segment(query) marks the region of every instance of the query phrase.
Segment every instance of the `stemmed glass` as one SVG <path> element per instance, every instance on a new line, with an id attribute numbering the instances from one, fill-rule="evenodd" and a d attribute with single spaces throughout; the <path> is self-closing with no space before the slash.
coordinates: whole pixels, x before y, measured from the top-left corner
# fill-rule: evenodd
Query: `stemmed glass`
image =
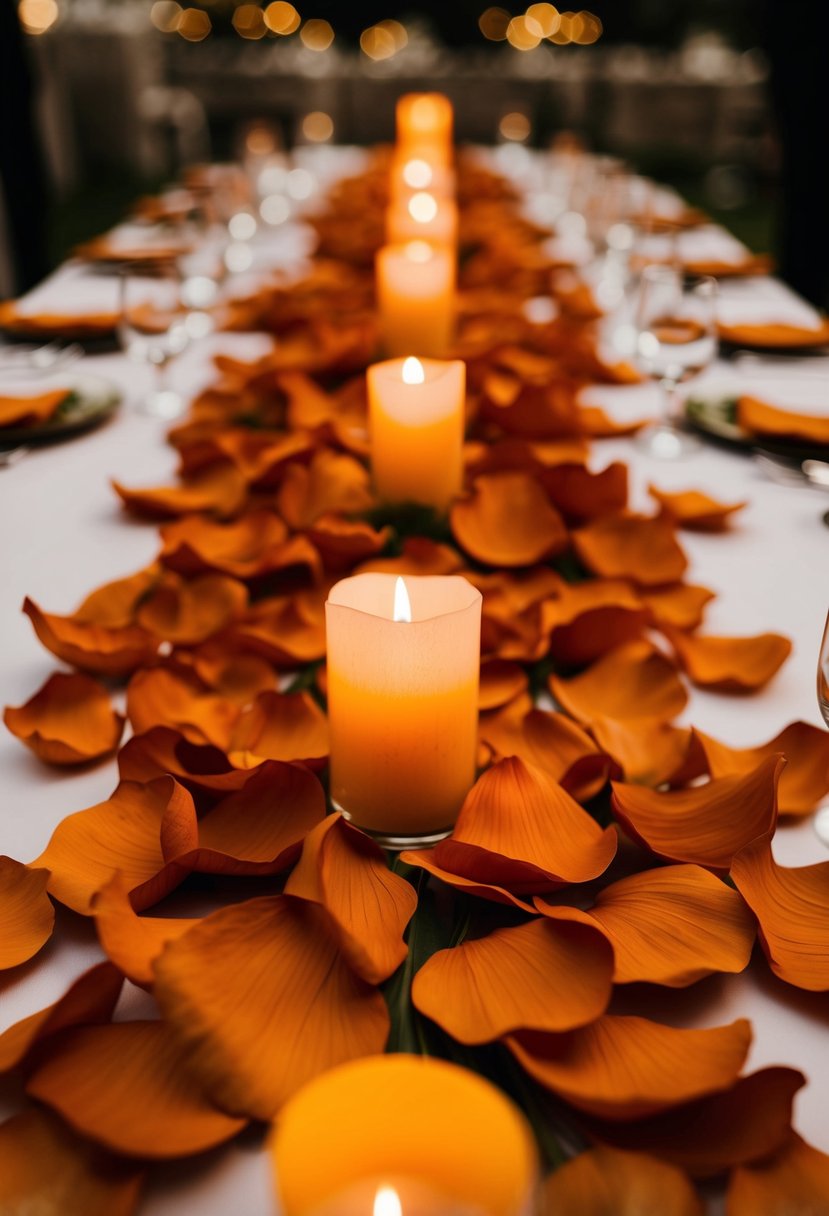
<path id="1" fill-rule="evenodd" d="M 120 315 L 118 333 L 122 348 L 133 361 L 149 364 L 156 369 L 156 387 L 141 400 L 139 407 L 145 413 L 165 419 L 177 418 L 184 412 L 185 404 L 181 396 L 170 388 L 167 373 L 170 362 L 185 349 L 191 338 L 189 323 L 191 312 L 183 296 L 181 271 L 174 264 L 162 264 L 152 270 L 129 267 L 122 269 L 120 284 Z"/>
<path id="2" fill-rule="evenodd" d="M 661 459 L 676 459 L 690 454 L 698 445 L 698 441 L 683 429 L 678 386 L 703 370 L 714 358 L 717 346 L 716 327 L 717 284 L 713 278 L 701 278 L 692 283 L 685 282 L 681 266 L 659 264 L 645 267 L 642 273 L 635 307 L 636 359 L 641 371 L 660 384 L 662 392 L 662 409 L 660 421 L 640 432 L 637 442 L 649 455 Z"/>

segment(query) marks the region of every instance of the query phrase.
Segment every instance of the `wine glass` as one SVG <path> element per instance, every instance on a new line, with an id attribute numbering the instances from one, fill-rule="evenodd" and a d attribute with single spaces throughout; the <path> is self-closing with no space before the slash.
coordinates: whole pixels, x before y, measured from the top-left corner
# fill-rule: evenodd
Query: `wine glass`
<path id="1" fill-rule="evenodd" d="M 642 272 L 635 308 L 636 344 L 636 361 L 642 371 L 660 384 L 662 392 L 662 412 L 658 422 L 639 433 L 637 442 L 649 455 L 661 459 L 676 459 L 689 454 L 698 447 L 698 441 L 683 429 L 681 404 L 677 391 L 680 384 L 701 372 L 714 358 L 717 346 L 716 327 L 717 284 L 713 278 L 703 278 L 687 284 L 680 266 L 659 264 L 647 266 Z"/>
<path id="2" fill-rule="evenodd" d="M 189 323 L 190 311 L 183 296 L 181 271 L 174 264 L 162 264 L 150 270 L 146 268 L 124 267 L 120 280 L 120 314 L 118 333 L 122 348 L 133 361 L 148 364 L 156 369 L 156 387 L 141 400 L 139 407 L 142 412 L 165 419 L 176 418 L 184 412 L 185 404 L 181 396 L 169 387 L 167 373 L 170 362 L 185 349 L 191 338 Z"/>

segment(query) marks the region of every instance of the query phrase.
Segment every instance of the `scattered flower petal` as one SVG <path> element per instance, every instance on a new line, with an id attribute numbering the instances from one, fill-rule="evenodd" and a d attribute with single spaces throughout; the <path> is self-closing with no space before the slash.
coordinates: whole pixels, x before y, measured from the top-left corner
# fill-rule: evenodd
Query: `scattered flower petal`
<path id="1" fill-rule="evenodd" d="M 256 756 L 274 760 L 301 761 L 318 768 L 326 759 L 329 751 L 329 734 L 326 716 L 308 692 L 282 693 L 271 691 L 260 693 L 252 705 L 242 716 L 234 733 L 232 750 L 250 752 Z"/>
<path id="2" fill-rule="evenodd" d="M 792 644 L 786 637 L 771 632 L 751 637 L 731 637 L 688 635 L 675 630 L 665 631 L 683 668 L 693 683 L 699 687 L 725 693 L 744 693 L 753 692 L 762 687 L 774 676 L 791 653 Z"/>
<path id="3" fill-rule="evenodd" d="M 693 490 L 671 493 L 650 485 L 648 489 L 650 494 L 660 505 L 665 514 L 679 526 L 687 529 L 712 532 L 725 530 L 728 526 L 731 516 L 748 505 L 746 501 L 730 504 L 721 503 L 705 493 Z"/>
<path id="4" fill-rule="evenodd" d="M 695 740 L 702 752 L 707 770 L 713 778 L 749 772 L 770 755 L 782 754 L 788 759 L 780 779 L 778 790 L 779 814 L 803 816 L 809 814 L 829 791 L 829 733 L 806 722 L 798 721 L 788 725 L 769 742 L 758 747 L 742 749 L 733 748 L 698 731 L 694 731 Z"/>
<path id="5" fill-rule="evenodd" d="M 504 472 L 482 476 L 475 481 L 471 494 L 453 505 L 450 516 L 452 530 L 459 544 L 474 558 L 486 564 L 507 567 L 527 566 L 562 552 L 567 545 L 567 533 L 560 515 L 550 504 L 539 482 L 523 473 Z"/>
<path id="6" fill-rule="evenodd" d="M 637 641 L 611 651 L 578 676 L 565 680 L 555 676 L 550 677 L 550 689 L 557 702 L 578 721 L 588 722 L 602 716 L 618 720 L 647 718 L 670 721 L 682 711 L 687 701 L 687 693 L 674 664 L 660 651 L 648 642 Z"/>
<path id="7" fill-rule="evenodd" d="M 138 626 L 111 628 L 42 612 L 28 597 L 24 602 L 23 611 L 29 618 L 40 641 L 49 651 L 72 666 L 91 673 L 115 677 L 129 674 L 138 667 L 151 663 L 158 648 L 158 641 Z"/>
<path id="8" fill-rule="evenodd" d="M 49 876 L 48 870 L 28 867 L 7 856 L 0 856 L 0 971 L 14 967 L 33 957 L 51 937 L 55 917 L 54 908 L 46 892 Z"/>
<path id="9" fill-rule="evenodd" d="M 761 1211 L 764 1216 L 817 1216 L 829 1210 L 829 1156 L 817 1150 L 793 1133 L 788 1142 L 769 1159 L 741 1166 L 731 1175 L 726 1198 L 726 1216 L 754 1216 Z"/>
<path id="10" fill-rule="evenodd" d="M 703 1205 L 686 1176 L 677 1168 L 650 1156 L 604 1147 L 599 1147 L 582 1153 L 561 1166 L 544 1181 L 541 1211 L 545 1216 L 649 1216 L 704 1216 Z"/>
<path id="11" fill-rule="evenodd" d="M 608 578 L 629 578 L 646 587 L 678 581 L 683 575 L 687 566 L 687 560 L 677 541 L 673 524 L 662 517 L 648 517 L 623 513 L 605 516 L 573 533 L 573 544 L 578 557 L 594 574 Z"/>

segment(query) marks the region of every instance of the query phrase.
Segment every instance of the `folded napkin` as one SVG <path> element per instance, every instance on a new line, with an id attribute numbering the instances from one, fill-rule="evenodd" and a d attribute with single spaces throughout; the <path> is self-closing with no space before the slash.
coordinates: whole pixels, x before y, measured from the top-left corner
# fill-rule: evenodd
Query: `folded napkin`
<path id="1" fill-rule="evenodd" d="M 75 248 L 76 257 L 93 262 L 135 262 L 139 263 L 165 261 L 170 261 L 188 252 L 191 248 L 189 244 L 166 233 L 161 233 L 153 226 L 131 223 L 126 223 Z"/>
<path id="2" fill-rule="evenodd" d="M 55 389 L 38 395 L 14 396 L 0 395 L 0 428 L 16 426 L 27 426 L 45 423 L 52 417 L 60 406 L 71 395 L 72 389 Z"/>
<path id="3" fill-rule="evenodd" d="M 777 439 L 821 445 L 829 445 L 829 409 L 822 415 L 790 412 L 751 396 L 741 396 L 737 404 L 737 420 L 740 427 L 751 434 Z"/>
<path id="4" fill-rule="evenodd" d="M 757 290 L 740 290 L 734 285 L 723 289 L 718 302 L 718 324 L 720 336 L 733 344 L 783 348 L 820 345 L 829 339 L 829 323 L 812 307 L 779 282 L 765 279 L 757 282 Z"/>
<path id="5" fill-rule="evenodd" d="M 769 271 L 770 261 L 766 255 L 756 255 L 724 229 L 716 225 L 708 224 L 680 232 L 673 237 L 662 235 L 648 236 L 637 245 L 637 260 L 644 262 L 667 262 L 677 258 L 688 273 L 718 277 L 761 274 Z"/>
<path id="6" fill-rule="evenodd" d="M 109 335 L 115 330 L 120 316 L 119 283 L 117 276 L 92 273 L 79 263 L 71 263 L 62 267 L 20 300 L 0 302 L 0 329 L 13 333 L 40 338 L 92 338 Z M 159 285 L 148 279 L 144 288 L 148 301 L 159 291 Z"/>

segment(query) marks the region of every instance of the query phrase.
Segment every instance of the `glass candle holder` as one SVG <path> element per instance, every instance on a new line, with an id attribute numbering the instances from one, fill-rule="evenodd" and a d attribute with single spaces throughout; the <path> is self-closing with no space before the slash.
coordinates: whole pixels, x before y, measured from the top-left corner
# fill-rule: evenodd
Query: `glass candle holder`
<path id="1" fill-rule="evenodd" d="M 434 246 L 423 240 L 415 240 L 402 245 L 387 245 L 379 250 L 376 260 L 376 286 L 383 347 L 388 356 L 414 355 L 439 358 L 445 355 L 452 341 L 455 315 L 456 261 L 453 251 L 443 246 Z"/>
<path id="2" fill-rule="evenodd" d="M 330 738 L 330 787 L 333 804 L 345 817 L 390 849 L 426 847 L 448 835 L 476 774 L 481 595 L 468 581 L 458 576 L 396 578 L 391 574 L 368 573 L 341 580 L 330 590 L 326 610 L 328 707 Z"/>
<path id="3" fill-rule="evenodd" d="M 367 371 L 372 472 L 376 492 L 381 501 L 390 503 L 415 502 L 444 511 L 461 489 L 463 466 L 463 443 L 465 423 L 465 365 L 463 361 L 421 360 L 412 356 L 373 364 Z"/>

